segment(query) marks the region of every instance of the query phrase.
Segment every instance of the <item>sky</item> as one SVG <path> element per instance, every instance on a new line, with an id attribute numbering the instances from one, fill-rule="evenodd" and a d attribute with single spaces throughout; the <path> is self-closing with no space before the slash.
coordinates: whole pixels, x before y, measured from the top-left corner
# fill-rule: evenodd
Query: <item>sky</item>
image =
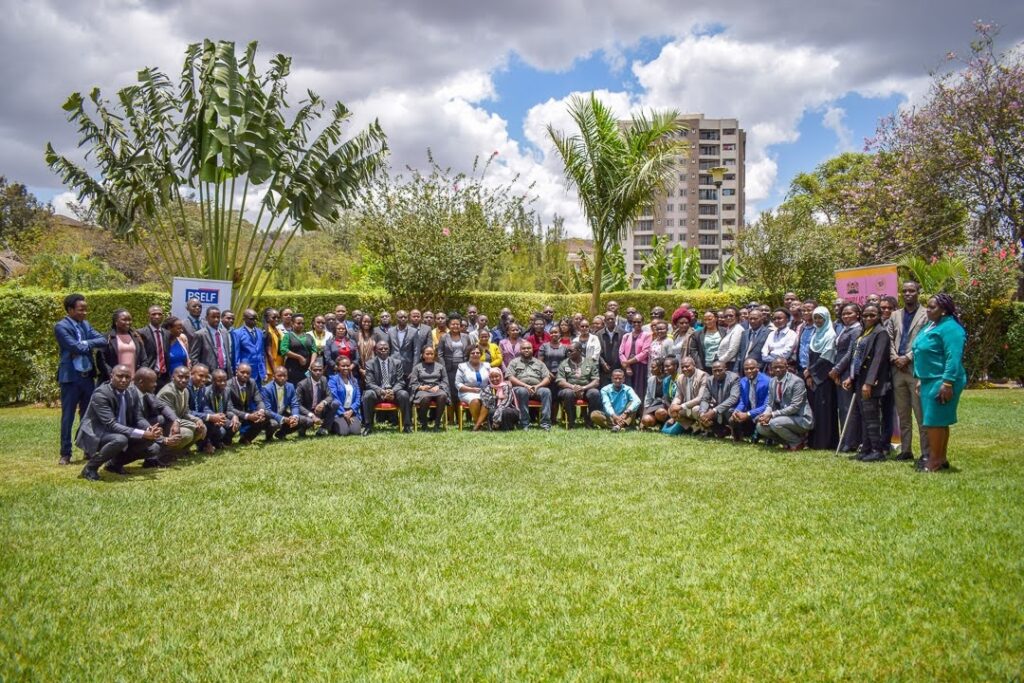
<path id="1" fill-rule="evenodd" d="M 286 3 L 261 0 L 180 0 L 95 0 L 87 2 L 1 0 L 4 20 L 0 27 L 0 175 L 21 182 L 63 214 L 72 197 L 43 163 L 43 147 L 50 140 L 59 152 L 75 158 L 77 135 L 59 107 L 71 92 L 99 86 L 108 97 L 134 80 L 137 69 L 155 65 L 176 79 L 186 45 L 207 38 L 259 43 L 263 60 L 281 52 L 293 58 L 289 87 L 294 104 L 309 87 L 331 102 L 341 100 L 354 112 L 353 127 L 378 118 L 388 136 L 392 168 L 426 167 L 428 147 L 441 165 L 468 171 L 475 157 L 499 153 L 488 173 L 489 182 L 533 185 L 534 206 L 545 223 L 560 214 L 571 235 L 587 234 L 575 194 L 563 183 L 561 165 L 547 138 L 547 125 L 572 132 L 566 106 L 574 94 L 594 91 L 620 115 L 651 109 L 701 112 L 711 118 L 738 118 L 747 135 L 747 221 L 780 203 L 793 176 L 842 151 L 860 150 L 882 116 L 920 101 L 927 94 L 932 72 L 950 69 L 947 52 L 967 53 L 977 20 L 1000 24 L 999 47 L 1008 48 L 1024 41 L 1024 3 L 1001 0 L 908 0 L 896 3 L 733 0 L 714 3 L 684 3 L 667 0 L 562 0 L 415 2 L 411 0 L 295 0 Z"/>

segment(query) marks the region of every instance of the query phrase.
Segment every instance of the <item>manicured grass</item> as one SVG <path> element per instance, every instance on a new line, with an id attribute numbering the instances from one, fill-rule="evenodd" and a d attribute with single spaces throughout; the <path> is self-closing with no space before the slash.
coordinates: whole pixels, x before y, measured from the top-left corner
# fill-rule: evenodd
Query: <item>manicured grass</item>
<path id="1" fill-rule="evenodd" d="M 584 432 L 421 435 L 299 441 L 186 460 L 173 470 L 143 470 L 96 485 L 76 478 L 81 466 L 57 468 L 57 413 L 39 409 L 0 409 L 0 535 L 0 680 L 122 680 L 683 678 L 687 679 L 1012 680 L 1024 671 L 1024 392 L 968 392 L 953 437 L 954 474 L 919 475 L 904 463 L 860 464 L 822 452 L 784 453 L 682 437 Z"/>

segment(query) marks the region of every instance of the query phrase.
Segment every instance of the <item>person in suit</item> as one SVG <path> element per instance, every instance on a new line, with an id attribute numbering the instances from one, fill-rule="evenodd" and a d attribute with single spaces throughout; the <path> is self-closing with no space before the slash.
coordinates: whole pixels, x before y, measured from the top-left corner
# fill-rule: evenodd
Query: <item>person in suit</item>
<path id="1" fill-rule="evenodd" d="M 722 310 L 722 316 L 725 326 L 716 354 L 716 359 L 722 360 L 726 365 L 726 369 L 737 374 L 741 371 L 743 357 L 741 353 L 744 349 L 746 338 L 746 329 L 739 322 L 739 308 L 729 305 Z"/>
<path id="2" fill-rule="evenodd" d="M 599 380 L 602 387 L 611 382 L 611 375 L 614 370 L 622 368 L 619 356 L 619 350 L 622 340 L 622 332 L 618 324 L 615 313 L 609 310 L 604 316 L 604 326 L 597 334 L 601 347 L 601 352 L 599 362 Z"/>
<path id="3" fill-rule="evenodd" d="M 182 321 L 182 330 L 189 342 L 203 328 L 202 317 L 202 304 L 199 299 L 192 297 L 186 303 L 186 314 Z"/>
<path id="4" fill-rule="evenodd" d="M 387 332 L 387 338 L 392 355 L 400 359 L 403 365 L 403 376 L 407 378 L 420 355 L 422 350 L 419 346 L 420 340 L 419 330 L 409 325 L 409 316 L 405 310 L 398 310 L 395 315 L 397 325 L 390 326 Z"/>
<path id="5" fill-rule="evenodd" d="M 842 330 L 836 338 L 836 362 L 829 375 L 835 385 L 837 408 L 840 430 L 842 436 L 839 451 L 846 453 L 856 451 L 860 444 L 861 428 L 858 414 L 850 408 L 854 399 L 853 392 L 845 389 L 842 384 L 853 358 L 853 348 L 862 331 L 860 320 L 861 309 L 858 303 L 846 303 L 841 310 Z"/>
<path id="6" fill-rule="evenodd" d="M 760 361 L 756 358 L 750 357 L 745 360 L 743 369 L 744 375 L 740 380 L 740 400 L 731 418 L 733 438 L 738 441 L 756 435 L 756 421 L 766 410 L 768 402 L 770 378 L 761 371 Z"/>
<path id="7" fill-rule="evenodd" d="M 280 346 L 283 328 L 280 324 L 280 315 L 277 309 L 268 307 L 263 310 L 263 328 L 264 354 L 265 358 L 264 367 L 266 375 L 263 379 L 264 383 L 272 381 L 275 369 L 284 364 L 284 360 L 280 354 Z"/>
<path id="8" fill-rule="evenodd" d="M 232 362 L 237 377 L 239 366 L 244 363 L 248 366 L 253 379 L 259 387 L 265 374 L 264 344 L 263 331 L 256 326 L 257 315 L 256 311 L 250 308 L 243 311 L 243 326 L 232 330 L 233 355 Z"/>
<path id="9" fill-rule="evenodd" d="M 172 446 L 168 444 L 164 449 L 172 452 L 164 455 L 171 455 L 176 452 L 186 452 L 194 444 L 202 443 L 206 435 L 206 428 L 200 415 L 194 415 L 190 409 L 188 385 L 190 378 L 190 369 L 184 366 L 178 366 L 171 375 L 171 382 L 164 386 L 157 394 L 157 398 L 166 404 L 175 413 L 178 432 L 181 436 L 180 440 Z"/>
<path id="10" fill-rule="evenodd" d="M 61 410 L 59 465 L 70 464 L 72 453 L 72 430 L 77 409 L 80 419 L 85 417 L 95 385 L 96 368 L 92 359 L 93 351 L 107 345 L 107 338 L 94 329 L 87 321 L 88 307 L 84 295 L 73 293 L 64 298 L 65 317 L 54 326 L 54 334 L 59 350 L 58 381 L 60 386 Z"/>
<path id="11" fill-rule="evenodd" d="M 75 442 L 87 454 L 87 461 L 81 473 L 82 478 L 99 482 L 99 468 L 106 463 L 106 470 L 118 474 L 125 474 L 123 466 L 137 459 L 149 460 L 158 457 L 160 449 L 158 442 L 162 435 L 160 428 L 147 422 L 142 414 L 141 401 L 137 392 L 129 390 L 133 369 L 119 364 L 112 369 L 109 381 L 101 385 L 91 396 Z"/>
<path id="12" fill-rule="evenodd" d="M 807 390 L 803 381 L 797 376 L 789 371 L 789 362 L 784 359 L 778 358 L 772 362 L 771 368 L 773 376 L 768 388 L 768 406 L 757 420 L 757 433 L 766 439 L 783 444 L 789 450 L 794 451 L 804 449 L 807 435 L 813 427 L 813 415 L 807 397 Z"/>
<path id="13" fill-rule="evenodd" d="M 956 423 L 959 397 L 967 383 L 967 376 L 962 362 L 966 333 L 952 297 L 943 292 L 927 300 L 928 325 L 916 336 L 913 346 L 913 372 L 919 383 L 918 392 L 923 410 L 922 421 L 930 444 L 929 455 L 920 459 L 916 466 L 918 470 L 932 472 L 949 468 L 947 453 L 950 426 Z"/>
<path id="14" fill-rule="evenodd" d="M 148 458 L 143 461 L 143 468 L 160 467 L 166 467 L 169 463 L 161 457 L 164 447 L 174 447 L 181 438 L 177 424 L 177 417 L 171 408 L 156 397 L 157 379 L 155 371 L 146 367 L 138 369 L 133 377 L 133 389 L 139 395 L 143 416 L 149 424 L 159 426 L 163 434 L 160 451 L 161 455 L 154 458 Z"/>
<path id="15" fill-rule="evenodd" d="M 133 373 L 146 365 L 145 345 L 140 335 L 131 328 L 132 317 L 130 312 L 122 308 L 114 311 L 110 330 L 107 335 L 107 344 L 96 352 L 96 363 L 101 381 L 109 380 L 111 369 L 118 364 L 125 365 L 133 369 Z"/>
<path id="16" fill-rule="evenodd" d="M 241 425 L 239 418 L 230 412 L 230 402 L 227 389 L 228 381 L 228 374 L 223 369 L 217 369 L 212 372 L 212 381 L 204 390 L 204 401 L 208 412 L 207 429 L 208 439 L 216 451 L 231 444 L 235 435 L 239 432 Z"/>
<path id="17" fill-rule="evenodd" d="M 669 419 L 663 431 L 673 435 L 691 430 L 700 417 L 700 400 L 708 380 L 708 374 L 697 367 L 699 360 L 690 354 L 682 357 L 675 395 L 669 406 Z"/>
<path id="18" fill-rule="evenodd" d="M 698 333 L 698 343 L 704 354 L 701 368 L 709 372 L 718 350 L 723 335 L 719 327 L 717 313 L 713 310 L 709 310 L 704 313 L 703 320 L 703 326 Z"/>
<path id="19" fill-rule="evenodd" d="M 329 429 L 333 429 L 338 406 L 337 402 L 333 398 L 324 374 L 323 363 L 318 359 L 312 362 L 309 368 L 309 376 L 302 379 L 296 386 L 295 390 L 301 414 L 312 420 L 317 428 L 316 436 L 326 436 Z"/>
<path id="20" fill-rule="evenodd" d="M 435 422 L 434 431 L 441 431 L 446 409 L 449 402 L 450 383 L 444 363 L 437 361 L 435 349 L 429 346 L 422 350 L 422 361 L 414 366 L 408 381 L 408 386 L 412 394 L 411 402 L 417 407 L 418 423 L 426 428 L 429 408 L 433 405 L 435 409 Z M 459 319 L 451 319 L 452 329 L 457 329 Z M 462 335 L 462 342 L 468 347 L 468 335 Z"/>
<path id="21" fill-rule="evenodd" d="M 860 452 L 856 457 L 860 461 L 871 462 L 885 461 L 889 447 L 889 435 L 883 431 L 882 397 L 890 391 L 890 338 L 881 320 L 880 307 L 874 304 L 868 304 L 863 308 L 862 319 L 863 330 L 855 343 L 852 359 L 843 386 L 849 391 L 856 389 L 855 410 L 862 428 Z"/>
<path id="22" fill-rule="evenodd" d="M 923 415 L 921 399 L 916 390 L 916 381 L 913 374 L 913 343 L 928 321 L 927 311 L 919 304 L 920 285 L 913 281 L 906 281 L 902 287 L 904 307 L 894 312 L 890 319 L 890 360 L 892 368 L 892 389 L 899 425 L 901 448 L 896 460 L 913 460 L 913 423 L 917 423 L 922 457 L 928 459 L 930 446 L 922 422 Z"/>
<path id="23" fill-rule="evenodd" d="M 486 420 L 487 412 L 482 403 L 481 394 L 488 382 L 490 370 L 490 365 L 482 360 L 482 352 L 480 346 L 474 345 L 469 348 L 468 360 L 460 365 L 456 372 L 457 399 L 468 408 L 473 426 L 473 431 L 480 431 Z"/>
<path id="24" fill-rule="evenodd" d="M 341 436 L 356 436 L 362 434 L 362 397 L 359 383 L 353 372 L 354 364 L 348 357 L 343 356 L 338 359 L 336 374 L 332 375 L 328 383 L 328 387 L 336 407 L 333 418 L 331 429 Z"/>
<path id="25" fill-rule="evenodd" d="M 157 390 L 169 381 L 166 364 L 166 349 L 167 343 L 166 336 L 162 328 L 164 313 L 162 307 L 156 305 L 149 307 L 147 312 L 148 324 L 136 330 L 143 341 L 147 366 L 155 371 L 157 378 Z"/>
<path id="26" fill-rule="evenodd" d="M 378 324 L 373 330 L 374 337 L 378 340 L 389 340 L 389 332 L 392 327 L 391 313 L 383 309 L 378 316 Z"/>
<path id="27" fill-rule="evenodd" d="M 216 450 L 209 438 L 211 424 L 212 413 L 206 402 L 206 389 L 209 382 L 210 372 L 208 367 L 201 363 L 193 363 L 189 373 L 190 377 L 186 389 L 188 397 L 189 416 L 196 420 L 201 421 L 204 427 L 205 435 L 196 441 L 197 447 L 207 454 L 211 454 Z"/>
<path id="28" fill-rule="evenodd" d="M 701 395 L 699 411 L 700 416 L 695 429 L 699 426 L 705 432 L 721 438 L 729 434 L 732 414 L 738 405 L 740 397 L 740 379 L 738 375 L 728 370 L 725 362 L 721 360 L 715 360 L 712 364 L 711 376 Z"/>
<path id="29" fill-rule="evenodd" d="M 278 423 L 269 416 L 265 408 L 259 386 L 253 377 L 253 370 L 250 364 L 244 361 L 237 364 L 235 376 L 228 384 L 229 411 L 238 418 L 241 425 L 239 429 L 240 445 L 247 446 L 260 430 L 264 430 L 266 441 L 271 441 L 274 432 L 279 427 Z M 258 348 L 262 359 L 262 344 Z M 252 311 L 254 320 L 256 313 Z"/>
<path id="30" fill-rule="evenodd" d="M 315 424 L 315 420 L 303 415 L 298 402 L 294 386 L 288 381 L 288 370 L 283 366 L 278 366 L 274 372 L 273 381 L 263 386 L 261 391 L 265 408 L 270 419 L 279 425 L 274 435 L 277 439 L 282 440 L 290 433 L 297 431 L 304 437 L 307 430 Z"/>
<path id="31" fill-rule="evenodd" d="M 769 334 L 762 348 L 762 369 L 770 371 L 771 365 L 777 358 L 784 358 L 788 361 L 792 356 L 798 340 L 796 332 L 791 326 L 791 314 L 786 308 L 778 308 L 772 314 L 772 320 L 774 328 Z"/>
<path id="32" fill-rule="evenodd" d="M 374 349 L 374 354 L 365 364 L 366 375 L 365 380 L 366 389 L 362 395 L 362 412 L 364 419 L 362 434 L 367 436 L 372 432 L 375 421 L 375 409 L 378 403 L 387 402 L 396 404 L 401 412 L 403 423 L 403 430 L 408 433 L 412 431 L 410 395 L 406 388 L 403 372 L 403 365 L 401 361 L 390 356 L 390 347 L 387 341 L 378 341 Z"/>
<path id="33" fill-rule="evenodd" d="M 208 367 L 211 371 L 217 369 L 224 370 L 226 374 L 232 374 L 232 362 L 229 333 L 221 325 L 221 313 L 219 307 L 211 306 L 206 309 L 206 324 L 193 336 L 190 348 L 190 357 L 193 364 L 200 363 Z"/>
<path id="34" fill-rule="evenodd" d="M 764 367 L 763 354 L 763 347 L 770 333 L 764 314 L 759 308 L 753 308 L 749 310 L 748 328 L 745 346 L 740 356 L 743 360 L 744 373 L 747 358 L 754 358 L 760 366 Z"/>

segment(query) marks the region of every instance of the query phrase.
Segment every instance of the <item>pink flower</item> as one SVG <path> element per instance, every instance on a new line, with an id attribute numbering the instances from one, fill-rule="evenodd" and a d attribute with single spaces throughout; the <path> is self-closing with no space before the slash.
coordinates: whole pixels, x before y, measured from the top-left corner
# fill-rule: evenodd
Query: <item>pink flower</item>
<path id="1" fill-rule="evenodd" d="M 443 228 L 442 231 L 442 235 L 446 237 L 450 236 L 450 232 L 449 228 Z"/>
<path id="2" fill-rule="evenodd" d="M 983 254 L 988 254 L 988 247 L 982 247 L 981 252 Z"/>
<path id="3" fill-rule="evenodd" d="M 978 286 L 979 284 L 979 280 L 976 279 L 972 279 L 971 282 L 971 286 L 974 287 Z"/>

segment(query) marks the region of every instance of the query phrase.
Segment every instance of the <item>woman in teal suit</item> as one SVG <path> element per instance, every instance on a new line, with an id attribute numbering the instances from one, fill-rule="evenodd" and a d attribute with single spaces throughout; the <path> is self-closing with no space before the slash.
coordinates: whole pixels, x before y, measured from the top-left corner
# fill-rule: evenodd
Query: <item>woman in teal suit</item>
<path id="1" fill-rule="evenodd" d="M 942 469 L 948 469 L 947 450 L 949 438 L 949 426 L 957 422 L 957 407 L 960 395 L 967 382 L 966 373 L 962 362 L 966 333 L 962 323 L 957 314 L 955 304 L 949 295 L 943 293 L 929 298 L 927 305 L 928 325 L 918 334 L 913 343 L 913 363 L 914 375 L 917 379 L 923 415 L 922 424 L 926 431 L 931 453 L 927 461 L 922 457 L 917 463 L 917 470 L 933 472 Z"/>

